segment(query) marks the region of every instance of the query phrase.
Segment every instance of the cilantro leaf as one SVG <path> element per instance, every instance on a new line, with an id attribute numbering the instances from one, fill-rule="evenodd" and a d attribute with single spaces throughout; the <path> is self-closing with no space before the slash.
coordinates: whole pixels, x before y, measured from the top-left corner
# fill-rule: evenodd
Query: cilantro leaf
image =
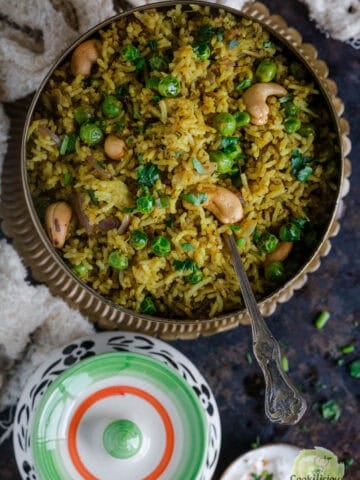
<path id="1" fill-rule="evenodd" d="M 296 149 L 292 152 L 291 160 L 290 158 L 291 166 L 291 170 L 293 174 L 300 182 L 304 183 L 312 173 L 313 169 L 308 163 L 312 162 L 314 158 L 308 157 L 304 157 L 300 150 Z"/>
<path id="2" fill-rule="evenodd" d="M 205 169 L 201 162 L 195 157 L 192 159 L 192 163 L 195 170 L 200 174 L 204 174 L 205 170 Z"/>
<path id="3" fill-rule="evenodd" d="M 240 82 L 234 89 L 238 91 L 243 90 L 251 86 L 252 82 L 252 80 L 248 78 Z"/>
<path id="4" fill-rule="evenodd" d="M 240 138 L 238 137 L 228 137 L 224 136 L 222 137 L 221 138 L 221 145 L 223 149 L 224 149 L 230 146 L 235 145 L 239 142 Z"/>
<path id="5" fill-rule="evenodd" d="M 195 39 L 197 43 L 202 44 L 206 44 L 210 43 L 211 40 L 215 33 L 215 31 L 212 26 L 208 24 L 204 24 L 199 27 L 199 28 L 195 33 Z"/>
<path id="6" fill-rule="evenodd" d="M 179 260 L 175 260 L 173 261 L 173 265 L 176 271 L 186 271 L 195 272 L 198 268 L 198 267 L 194 261 L 195 260 L 189 259 L 187 259 L 183 261 Z"/>
<path id="7" fill-rule="evenodd" d="M 147 164 L 140 165 L 137 169 L 138 183 L 141 185 L 145 185 L 149 187 L 150 187 L 154 186 L 155 182 L 160 178 L 160 171 L 157 166 L 151 163 L 147 163 Z"/>
<path id="8" fill-rule="evenodd" d="M 206 193 L 200 192 L 196 194 L 191 193 L 189 194 L 184 194 L 180 197 L 184 200 L 193 205 L 198 206 L 199 206 L 206 202 L 208 197 Z"/>
<path id="9" fill-rule="evenodd" d="M 193 251 L 196 249 L 189 243 L 183 243 L 181 246 L 183 251 L 185 252 L 189 251 Z"/>

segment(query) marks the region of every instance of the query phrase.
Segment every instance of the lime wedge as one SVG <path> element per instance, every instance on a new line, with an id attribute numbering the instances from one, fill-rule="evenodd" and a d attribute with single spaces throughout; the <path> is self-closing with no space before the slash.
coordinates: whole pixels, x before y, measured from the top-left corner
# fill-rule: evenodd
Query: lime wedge
<path id="1" fill-rule="evenodd" d="M 338 462 L 337 456 L 327 449 L 319 447 L 315 447 L 315 449 L 305 449 L 300 451 L 293 464 L 292 475 L 297 478 L 300 477 L 308 476 L 312 478 L 320 478 L 319 476 L 326 478 L 330 478 L 338 480 L 342 480 L 344 475 L 344 465 Z"/>

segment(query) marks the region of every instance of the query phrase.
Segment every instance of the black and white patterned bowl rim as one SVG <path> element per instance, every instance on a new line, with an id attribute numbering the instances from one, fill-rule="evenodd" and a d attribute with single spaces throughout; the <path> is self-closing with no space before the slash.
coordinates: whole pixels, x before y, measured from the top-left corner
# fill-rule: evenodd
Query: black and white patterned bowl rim
<path id="1" fill-rule="evenodd" d="M 101 353 L 114 352 L 130 352 L 148 355 L 174 369 L 182 376 L 193 389 L 203 406 L 207 419 L 209 429 L 206 464 L 200 480 L 211 480 L 218 461 L 221 443 L 221 427 L 219 413 L 214 396 L 209 386 L 192 362 L 177 350 L 164 342 L 148 336 L 126 332 L 105 332 L 96 334 L 90 337 L 83 337 L 64 347 L 51 353 L 48 360 L 37 369 L 29 379 L 22 393 L 17 406 L 14 423 L 13 439 L 15 455 L 18 467 L 23 480 L 38 480 L 33 464 L 31 444 L 31 426 L 36 408 L 42 396 L 56 377 L 68 368 L 85 358 Z"/>

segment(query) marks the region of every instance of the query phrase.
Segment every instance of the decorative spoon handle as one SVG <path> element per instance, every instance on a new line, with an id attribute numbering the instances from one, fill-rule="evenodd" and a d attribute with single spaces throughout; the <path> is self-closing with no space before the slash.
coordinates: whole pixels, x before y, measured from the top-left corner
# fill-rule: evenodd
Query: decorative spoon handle
<path id="1" fill-rule="evenodd" d="M 262 316 L 258 307 L 246 273 L 233 235 L 225 235 L 225 241 L 227 242 L 231 255 L 234 268 L 239 281 L 244 301 L 250 316 L 253 338 L 253 352 L 263 372 L 266 386 L 265 397 L 265 412 L 267 417 L 273 422 L 290 425 L 295 424 L 301 419 L 305 412 L 307 407 L 305 399 L 302 397 L 281 367 L 281 353 L 279 345 L 269 329 Z"/>

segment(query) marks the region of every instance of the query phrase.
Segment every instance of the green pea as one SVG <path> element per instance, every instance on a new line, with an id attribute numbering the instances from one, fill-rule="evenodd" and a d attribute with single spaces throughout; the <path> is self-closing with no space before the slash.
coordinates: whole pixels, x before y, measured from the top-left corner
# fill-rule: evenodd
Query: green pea
<path id="1" fill-rule="evenodd" d="M 232 169 L 234 163 L 232 158 L 229 157 L 225 152 L 219 151 L 214 151 L 210 153 L 210 161 L 215 162 L 216 162 L 217 166 L 217 173 L 222 174 L 229 173 Z"/>
<path id="2" fill-rule="evenodd" d="M 123 270 L 127 269 L 129 264 L 128 257 L 123 255 L 118 251 L 113 251 L 109 256 L 108 262 L 110 266 L 118 270 Z"/>
<path id="3" fill-rule="evenodd" d="M 240 156 L 242 152 L 242 150 L 241 146 L 237 143 L 238 144 L 232 144 L 225 148 L 223 151 L 231 160 L 234 160 Z"/>
<path id="4" fill-rule="evenodd" d="M 165 237 L 160 235 L 154 238 L 151 244 L 151 249 L 153 253 L 159 256 L 167 256 L 171 251 L 171 244 L 169 240 Z"/>
<path id="5" fill-rule="evenodd" d="M 130 44 L 125 46 L 122 49 L 122 54 L 125 59 L 130 61 L 134 61 L 138 59 L 141 55 L 139 50 L 134 46 Z"/>
<path id="6" fill-rule="evenodd" d="M 270 233 L 266 232 L 265 231 L 260 237 L 257 242 L 257 245 L 260 250 L 266 253 L 269 253 L 273 251 L 277 247 L 278 243 L 278 238 L 274 235 Z"/>
<path id="7" fill-rule="evenodd" d="M 197 56 L 200 60 L 206 60 L 210 57 L 211 53 L 210 47 L 206 44 L 201 44 L 194 47 L 193 48 L 193 49 Z"/>
<path id="8" fill-rule="evenodd" d="M 89 271 L 91 269 L 82 263 L 76 265 L 72 265 L 72 267 L 71 268 L 74 273 L 80 277 L 84 277 Z"/>
<path id="9" fill-rule="evenodd" d="M 145 248 L 148 242 L 148 238 L 145 232 L 144 232 L 140 230 L 135 230 L 131 232 L 130 238 L 130 242 L 133 247 L 139 250 Z"/>
<path id="10" fill-rule="evenodd" d="M 257 79 L 261 82 L 270 82 L 275 78 L 277 70 L 276 64 L 273 60 L 269 59 L 266 59 L 261 62 L 260 63 L 257 68 L 255 74 Z"/>
<path id="11" fill-rule="evenodd" d="M 236 128 L 236 121 L 233 115 L 227 112 L 224 112 L 217 114 L 214 119 L 214 126 L 219 133 L 224 136 L 230 136 L 235 132 Z"/>
<path id="12" fill-rule="evenodd" d="M 285 119 L 284 124 L 284 128 L 287 133 L 294 133 L 301 128 L 301 122 L 298 118 L 294 117 L 289 117 Z"/>
<path id="13" fill-rule="evenodd" d="M 250 114 L 248 112 L 244 111 L 242 112 L 236 112 L 234 115 L 234 117 L 236 121 L 236 125 L 237 127 L 246 126 L 250 124 L 251 118 Z"/>
<path id="14" fill-rule="evenodd" d="M 283 263 L 278 261 L 274 261 L 267 265 L 265 269 L 265 276 L 266 280 L 272 283 L 277 283 L 283 280 L 285 275 L 285 271 Z"/>
<path id="15" fill-rule="evenodd" d="M 151 315 L 155 314 L 157 310 L 156 307 L 156 306 L 152 298 L 153 297 L 147 296 L 146 295 L 140 305 L 140 310 L 141 312 L 146 314 Z"/>
<path id="16" fill-rule="evenodd" d="M 306 138 L 310 136 L 314 136 L 315 134 L 315 130 L 314 126 L 309 124 L 310 125 L 303 125 L 300 129 L 299 127 L 298 132 L 301 136 Z"/>
<path id="17" fill-rule="evenodd" d="M 170 75 L 160 80 L 158 87 L 159 94 L 165 97 L 176 97 L 180 92 L 180 83 L 178 79 L 175 77 Z"/>
<path id="18" fill-rule="evenodd" d="M 237 246 L 240 248 L 244 247 L 246 242 L 246 239 L 243 237 L 239 237 L 236 241 Z"/>
<path id="19" fill-rule="evenodd" d="M 101 105 L 101 108 L 103 113 L 105 117 L 110 119 L 115 118 L 121 113 L 122 109 L 123 108 L 121 103 L 115 96 L 111 95 L 107 95 L 104 99 Z"/>
<path id="20" fill-rule="evenodd" d="M 155 205 L 155 201 L 154 197 L 150 194 L 146 194 L 138 198 L 136 202 L 137 208 L 137 210 L 141 213 L 145 214 L 149 213 L 154 209 Z"/>
<path id="21" fill-rule="evenodd" d="M 81 140 L 85 143 L 90 146 L 93 146 L 99 143 L 103 140 L 103 135 L 104 137 L 103 131 L 95 124 L 91 123 L 87 123 L 82 125 L 81 124 L 80 132 L 79 132 Z"/>
<path id="22" fill-rule="evenodd" d="M 194 272 L 189 275 L 188 274 L 185 278 L 186 282 L 192 284 L 196 284 L 200 282 L 203 278 L 203 273 L 201 270 L 197 269 Z"/>
<path id="23" fill-rule="evenodd" d="M 298 114 L 299 110 L 299 109 L 296 105 L 291 102 L 286 102 L 285 105 L 285 114 L 289 117 L 294 117 Z"/>
<path id="24" fill-rule="evenodd" d="M 285 241 L 292 242 L 300 240 L 301 232 L 300 228 L 297 225 L 293 223 L 288 223 L 290 224 L 284 225 L 281 227 L 279 232 L 279 236 L 282 241 Z"/>
<path id="25" fill-rule="evenodd" d="M 80 125 L 81 125 L 88 122 L 92 120 L 93 117 L 92 110 L 89 106 L 85 105 L 81 105 L 75 110 L 74 115 L 75 120 L 79 126 Z"/>

